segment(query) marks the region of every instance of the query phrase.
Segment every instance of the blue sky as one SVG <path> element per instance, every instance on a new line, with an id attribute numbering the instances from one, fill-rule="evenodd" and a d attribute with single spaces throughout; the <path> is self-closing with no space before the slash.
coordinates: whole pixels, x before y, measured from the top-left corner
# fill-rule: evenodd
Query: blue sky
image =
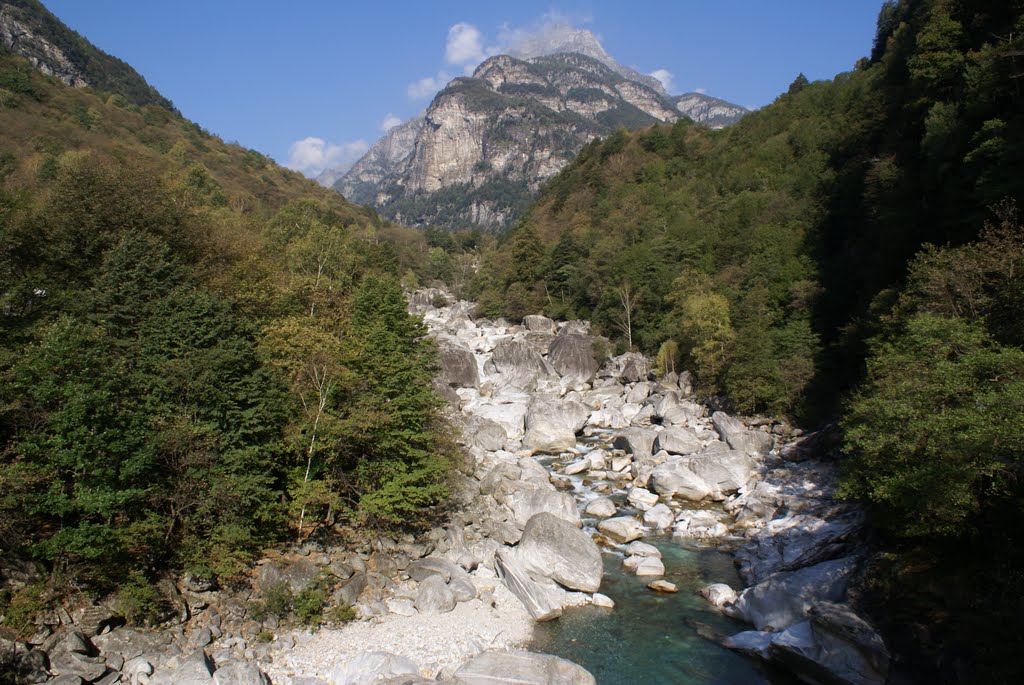
<path id="1" fill-rule="evenodd" d="M 671 74 L 670 93 L 699 90 L 752 108 L 770 103 L 801 71 L 812 79 L 830 78 L 870 52 L 880 0 L 684 0 L 565 3 L 529 0 L 494 2 L 472 1 L 358 2 L 342 0 L 276 0 L 42 0 L 59 18 L 104 50 L 128 62 L 190 118 L 227 141 L 237 141 L 312 175 L 322 167 L 353 159 L 382 134 L 382 127 L 413 116 L 426 106 L 437 85 L 472 68 L 485 55 L 551 23 L 566 23 L 595 32 L 614 59 L 643 73 Z"/>

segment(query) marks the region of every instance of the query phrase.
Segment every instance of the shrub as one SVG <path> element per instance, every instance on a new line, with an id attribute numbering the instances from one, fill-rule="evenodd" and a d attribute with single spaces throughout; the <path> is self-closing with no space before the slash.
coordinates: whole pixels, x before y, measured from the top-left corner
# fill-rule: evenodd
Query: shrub
<path id="1" fill-rule="evenodd" d="M 323 608 L 326 598 L 325 590 L 314 584 L 306 587 L 294 598 L 293 609 L 296 619 L 303 625 L 317 627 L 321 624 L 323 616 Z"/>
<path id="2" fill-rule="evenodd" d="M 127 580 L 117 592 L 116 609 L 131 626 L 153 625 L 159 618 L 163 608 L 163 601 L 161 595 L 149 580 L 140 571 L 131 571 Z"/>

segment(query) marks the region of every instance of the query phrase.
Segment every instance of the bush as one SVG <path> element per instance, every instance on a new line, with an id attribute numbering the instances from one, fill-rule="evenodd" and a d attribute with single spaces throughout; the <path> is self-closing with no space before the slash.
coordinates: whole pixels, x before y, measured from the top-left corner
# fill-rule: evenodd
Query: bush
<path id="1" fill-rule="evenodd" d="M 120 588 L 117 593 L 116 608 L 129 624 L 135 626 L 152 625 L 158 621 L 163 609 L 163 600 L 160 594 L 150 581 L 140 571 L 131 571 L 127 580 Z"/>
<path id="2" fill-rule="evenodd" d="M 316 628 L 320 626 L 323 616 L 323 609 L 326 598 L 325 590 L 314 584 L 303 589 L 295 598 L 293 604 L 293 609 L 296 619 L 303 625 Z"/>
<path id="3" fill-rule="evenodd" d="M 353 621 L 357 618 L 355 610 L 352 606 L 343 604 L 331 607 L 328 611 L 326 617 L 327 623 L 334 625 L 342 625 Z"/>
<path id="4" fill-rule="evenodd" d="M 4 610 L 4 619 L 3 624 L 20 636 L 32 627 L 34 618 L 49 608 L 53 598 L 43 580 L 27 585 L 14 592 Z"/>

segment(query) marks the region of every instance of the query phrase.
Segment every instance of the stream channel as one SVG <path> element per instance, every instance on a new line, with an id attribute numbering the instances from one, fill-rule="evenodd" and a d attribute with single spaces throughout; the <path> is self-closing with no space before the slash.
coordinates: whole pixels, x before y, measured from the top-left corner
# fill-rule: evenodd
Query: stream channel
<path id="1" fill-rule="evenodd" d="M 642 538 L 660 549 L 666 572 L 663 579 L 675 584 L 680 591 L 671 595 L 648 589 L 647 584 L 656 578 L 635 576 L 623 571 L 623 553 L 614 548 L 602 550 L 605 572 L 600 591 L 615 600 L 615 609 L 587 606 L 567 609 L 559 619 L 535 625 L 530 651 L 553 654 L 580 664 L 594 675 L 599 685 L 794 685 L 798 681 L 761 663 L 720 646 L 711 637 L 730 635 L 750 627 L 723 615 L 696 593 L 709 583 L 724 582 L 735 588 L 742 587 L 730 554 L 710 546 L 676 542 L 668 535 Z M 585 530 L 594 535 L 598 520 L 582 513 L 588 502 L 601 494 L 615 501 L 621 515 L 643 515 L 629 506 L 624 489 L 596 494 L 580 476 L 563 476 L 571 480 Z M 577 448 L 581 454 L 607 446 L 608 433 L 601 431 L 582 439 Z M 563 459 L 549 457 L 537 460 L 554 473 Z"/>

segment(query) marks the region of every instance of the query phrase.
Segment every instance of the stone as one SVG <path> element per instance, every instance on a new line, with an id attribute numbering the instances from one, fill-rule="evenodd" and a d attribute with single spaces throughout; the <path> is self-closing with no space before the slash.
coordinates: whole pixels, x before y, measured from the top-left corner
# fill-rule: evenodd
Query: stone
<path id="1" fill-rule="evenodd" d="M 523 318 L 523 324 L 529 331 L 536 332 L 554 334 L 556 333 L 556 326 L 554 321 L 547 317 L 540 315 L 529 315 Z"/>
<path id="2" fill-rule="evenodd" d="M 200 648 L 178 660 L 173 668 L 161 667 L 149 680 L 150 685 L 211 685 L 213 673 L 213 664 L 210 657 Z M 171 663 L 175 663 L 173 659 Z"/>
<path id="3" fill-rule="evenodd" d="M 241 663 L 235 662 L 219 668 L 213 674 L 213 685 L 271 685 L 271 680 L 256 664 L 251 662 Z"/>
<path id="4" fill-rule="evenodd" d="M 593 349 L 593 340 L 589 335 L 564 334 L 564 330 L 551 341 L 548 351 L 547 360 L 554 369 L 570 387 L 579 388 L 592 381 L 598 370 L 598 365 L 594 358 Z"/>
<path id="5" fill-rule="evenodd" d="M 723 646 L 748 655 L 768 659 L 772 641 L 778 634 L 768 631 L 744 631 L 725 638 L 722 642 Z"/>
<path id="6" fill-rule="evenodd" d="M 649 509 L 658 503 L 659 499 L 657 495 L 642 487 L 632 487 L 627 494 L 627 500 L 636 507 L 644 511 Z"/>
<path id="7" fill-rule="evenodd" d="M 417 613 L 413 600 L 406 598 L 393 598 L 386 601 L 386 605 L 390 613 L 402 616 L 411 616 Z"/>
<path id="8" fill-rule="evenodd" d="M 296 594 L 300 592 L 315 580 L 319 569 L 315 562 L 308 558 L 300 556 L 274 559 L 260 565 L 256 580 L 256 587 L 261 592 L 265 592 L 272 587 L 280 583 L 286 584 L 292 593 Z"/>
<path id="9" fill-rule="evenodd" d="M 566 466 L 563 471 L 567 475 L 576 475 L 590 469 L 591 465 L 589 458 L 584 458 Z"/>
<path id="10" fill-rule="evenodd" d="M 330 681 L 332 685 L 365 685 L 388 678 L 405 675 L 414 676 L 420 676 L 419 669 L 416 664 L 407 658 L 387 652 L 362 652 L 338 666 L 331 672 Z"/>
<path id="11" fill-rule="evenodd" d="M 658 433 L 653 444 L 653 448 L 655 452 L 663 450 L 671 454 L 688 455 L 700 452 L 703 448 L 703 442 L 692 430 L 676 427 L 668 427 Z"/>
<path id="12" fill-rule="evenodd" d="M 590 501 L 585 508 L 585 512 L 587 515 L 599 518 L 606 518 L 614 516 L 617 510 L 612 500 L 606 497 L 599 497 Z"/>
<path id="13" fill-rule="evenodd" d="M 686 464 L 689 469 L 706 483 L 710 491 L 710 495 L 713 499 L 722 500 L 726 496 L 734 493 L 744 486 L 756 472 L 757 464 L 745 451 L 733 450 L 725 452 L 719 451 L 702 454 L 687 459 Z"/>
<path id="14" fill-rule="evenodd" d="M 628 543 L 643 536 L 644 529 L 640 522 L 632 517 L 625 516 L 621 517 L 610 518 L 599 522 L 597 527 L 599 531 L 616 542 L 623 543 Z"/>
<path id="15" fill-rule="evenodd" d="M 97 635 L 106 627 L 112 624 L 117 617 L 116 611 L 99 604 L 89 604 L 77 609 L 72 616 L 74 624 L 86 637 L 93 637 Z"/>
<path id="16" fill-rule="evenodd" d="M 537 397 L 530 404 L 525 420 L 526 433 L 523 439 L 523 447 L 539 452 L 555 454 L 571 450 L 576 446 L 576 433 L 582 429 L 589 417 L 589 411 L 582 403 L 543 397 Z"/>
<path id="17" fill-rule="evenodd" d="M 451 612 L 457 603 L 454 595 L 440 575 L 431 575 L 420 581 L 415 601 L 415 607 L 418 612 L 428 614 L 437 614 Z"/>
<path id="18" fill-rule="evenodd" d="M 438 349 L 438 375 L 445 386 L 456 388 L 478 388 L 480 383 L 479 373 L 475 357 L 467 345 L 456 337 L 445 335 L 436 335 L 435 339 Z"/>
<path id="19" fill-rule="evenodd" d="M 601 593 L 594 593 L 592 597 L 592 605 L 603 608 L 615 608 L 615 602 L 609 597 Z"/>
<path id="20" fill-rule="evenodd" d="M 541 622 L 556 619 L 562 615 L 561 597 L 549 587 L 540 584 L 533 580 L 520 562 L 511 548 L 503 547 L 496 552 L 495 565 L 498 575 L 512 594 L 518 598 L 535 621 Z"/>
<path id="21" fill-rule="evenodd" d="M 664 575 L 665 571 L 664 565 L 660 558 L 651 556 L 645 556 L 641 557 L 627 557 L 623 565 L 624 569 L 628 572 L 638 576 L 659 576 Z"/>
<path id="22" fill-rule="evenodd" d="M 453 579 L 467 575 L 465 570 L 447 558 L 436 556 L 430 556 L 410 562 L 405 571 L 414 581 L 421 582 L 431 575 L 439 575 L 447 583 Z"/>
<path id="23" fill-rule="evenodd" d="M 643 523 L 657 530 L 662 530 L 670 527 L 674 524 L 675 515 L 669 507 L 665 503 L 660 503 L 643 513 Z"/>
<path id="24" fill-rule="evenodd" d="M 825 670 L 835 681 L 859 685 L 881 685 L 886 682 L 890 665 L 890 655 L 881 638 L 871 626 L 844 606 L 823 602 L 813 607 L 810 612 L 810 620 L 795 624 L 773 638 L 769 652 L 773 659 L 784 663 L 798 673 L 813 677 Z"/>
<path id="25" fill-rule="evenodd" d="M 743 451 L 754 456 L 764 456 L 771 450 L 773 443 L 772 435 L 759 431 L 747 429 L 741 421 L 718 410 L 712 416 L 712 422 L 721 439 L 733 449 Z"/>
<path id="26" fill-rule="evenodd" d="M 525 431 L 525 420 L 527 409 L 526 403 L 496 401 L 484 403 L 474 407 L 473 411 L 479 417 L 495 423 L 504 430 L 506 445 L 510 450 L 508 443 L 518 444 L 523 438 Z"/>
<path id="27" fill-rule="evenodd" d="M 538 513 L 545 512 L 553 514 L 577 526 L 581 524 L 578 510 L 571 494 L 556 491 L 549 483 L 540 484 L 535 482 L 510 482 L 507 491 L 497 499 L 507 506 L 512 513 L 512 522 L 522 531 L 529 519 Z"/>
<path id="28" fill-rule="evenodd" d="M 692 501 L 700 501 L 710 496 L 712 492 L 706 481 L 691 470 L 687 462 L 682 458 L 675 458 L 658 465 L 651 474 L 650 483 L 655 492 L 664 497 L 677 497 Z"/>
<path id="29" fill-rule="evenodd" d="M 647 585 L 648 588 L 658 592 L 669 593 L 678 593 L 678 587 L 673 583 L 663 580 L 658 580 L 652 582 Z"/>
<path id="30" fill-rule="evenodd" d="M 492 452 L 504 449 L 508 438 L 506 431 L 499 423 L 477 415 L 472 415 L 464 421 L 462 434 L 466 439 L 466 444 L 470 447 L 475 446 L 485 451 Z"/>
<path id="31" fill-rule="evenodd" d="M 638 458 L 649 456 L 653 454 L 653 445 L 657 434 L 654 430 L 636 427 L 628 428 L 618 433 L 614 439 L 612 444 L 615 449 L 620 449 L 633 455 Z"/>
<path id="32" fill-rule="evenodd" d="M 630 543 L 623 548 L 623 552 L 629 556 L 662 558 L 662 553 L 656 546 L 639 541 L 635 541 Z"/>
<path id="33" fill-rule="evenodd" d="M 568 589 L 586 592 L 593 592 L 599 589 L 603 575 L 603 565 L 599 548 L 587 533 L 560 518 L 548 513 L 543 512 L 535 515 L 528 521 L 517 549 L 518 559 L 532 576 L 542 575 L 551 579 Z"/>
<path id="34" fill-rule="evenodd" d="M 713 605 L 719 607 L 734 602 L 737 597 L 737 593 L 729 585 L 722 583 L 716 583 L 705 586 L 698 592 Z"/>
<path id="35" fill-rule="evenodd" d="M 519 651 L 508 652 L 486 651 L 471 659 L 455 672 L 455 680 L 461 685 L 596 685 L 596 681 L 590 673 L 578 665 L 556 656 Z"/>
<path id="36" fill-rule="evenodd" d="M 805 620 L 809 609 L 820 602 L 838 602 L 844 598 L 851 578 L 856 568 L 855 558 L 848 557 L 822 563 L 796 571 L 776 573 L 754 586 L 743 590 L 732 606 L 732 613 L 752 624 L 759 630 L 781 630 L 797 622 Z"/>
<path id="37" fill-rule="evenodd" d="M 534 389 L 540 380 L 557 376 L 550 364 L 525 341 L 511 338 L 507 338 L 497 343 L 492 354 L 491 360 L 498 373 L 502 374 L 504 380 L 513 387 L 529 391 Z"/>
<path id="38" fill-rule="evenodd" d="M 354 605 L 358 600 L 360 595 L 367 585 L 367 574 L 360 571 L 341 583 L 339 588 L 334 592 L 333 597 L 335 603 L 340 603 L 346 605 Z"/>

